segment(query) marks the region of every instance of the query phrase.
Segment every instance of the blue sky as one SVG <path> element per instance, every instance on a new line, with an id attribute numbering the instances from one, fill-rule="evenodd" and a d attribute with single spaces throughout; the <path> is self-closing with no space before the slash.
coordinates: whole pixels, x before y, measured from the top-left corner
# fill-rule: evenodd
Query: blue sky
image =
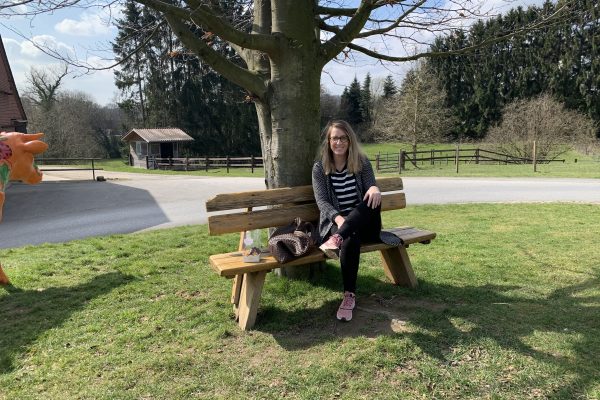
<path id="1" fill-rule="evenodd" d="M 71 55 L 81 61 L 98 67 L 111 65 L 113 56 L 110 50 L 110 42 L 116 36 L 116 29 L 110 24 L 110 19 L 115 16 L 115 10 L 110 14 L 104 9 L 82 9 L 72 8 L 58 11 L 51 15 L 42 15 L 31 18 L 20 17 L 0 18 L 0 32 L 19 91 L 23 93 L 27 84 L 25 77 L 31 67 L 49 69 L 59 67 L 59 62 L 37 49 L 31 44 L 30 39 L 38 43 L 44 43 L 62 53 Z M 355 60 L 347 60 L 343 63 L 331 62 L 326 66 L 322 79 L 322 83 L 330 93 L 338 94 L 357 76 L 360 81 L 370 71 L 376 87 L 386 75 L 390 74 L 399 82 L 410 67 L 410 63 L 398 64 L 383 64 L 364 58 Z M 117 100 L 118 91 L 114 85 L 113 70 L 97 71 L 87 74 L 84 69 L 74 69 L 63 85 L 66 89 L 82 91 L 88 94 L 100 104 L 106 104 Z M 502 11 L 512 7 L 542 4 L 543 0 L 513 0 L 506 4 L 501 0 L 481 1 L 484 5 L 497 11 Z M 385 45 L 398 55 L 408 50 L 397 43 L 388 40 Z M 364 43 L 371 48 L 377 48 L 377 43 Z"/>

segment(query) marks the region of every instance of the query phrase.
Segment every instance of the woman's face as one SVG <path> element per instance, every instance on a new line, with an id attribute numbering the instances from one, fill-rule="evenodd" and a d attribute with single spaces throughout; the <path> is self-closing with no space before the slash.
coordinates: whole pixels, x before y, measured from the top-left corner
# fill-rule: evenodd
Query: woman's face
<path id="1" fill-rule="evenodd" d="M 330 130 L 329 137 L 329 142 L 330 148 L 334 155 L 335 156 L 347 156 L 349 145 L 349 139 L 346 132 L 336 127 L 335 127 Z"/>

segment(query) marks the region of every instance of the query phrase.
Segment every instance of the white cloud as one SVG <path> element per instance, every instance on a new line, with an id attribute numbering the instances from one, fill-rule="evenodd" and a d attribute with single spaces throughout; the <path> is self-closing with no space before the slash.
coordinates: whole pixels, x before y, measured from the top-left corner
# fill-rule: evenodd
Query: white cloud
<path id="1" fill-rule="evenodd" d="M 67 18 L 56 24 L 55 29 L 61 33 L 76 36 L 88 36 L 105 35 L 110 34 L 113 29 L 108 20 L 98 14 L 82 13 L 79 20 L 75 20 Z"/>
<path id="2" fill-rule="evenodd" d="M 38 58 L 45 55 L 48 53 L 59 55 L 60 54 L 69 54 L 73 52 L 73 48 L 62 42 L 57 40 L 54 36 L 48 35 L 38 35 L 31 38 L 31 40 L 23 40 L 20 44 L 20 51 L 21 55 L 31 58 Z M 12 41 L 18 43 L 16 40 Z"/>

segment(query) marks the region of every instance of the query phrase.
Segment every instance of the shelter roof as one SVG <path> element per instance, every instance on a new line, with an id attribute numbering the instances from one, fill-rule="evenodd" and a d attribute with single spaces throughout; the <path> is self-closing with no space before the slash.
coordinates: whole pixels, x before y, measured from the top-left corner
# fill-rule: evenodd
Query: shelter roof
<path id="1" fill-rule="evenodd" d="M 148 129 L 134 128 L 122 137 L 122 140 L 127 141 L 142 140 L 149 143 L 160 142 L 182 142 L 193 141 L 194 139 L 182 130 L 177 128 L 166 128 Z"/>

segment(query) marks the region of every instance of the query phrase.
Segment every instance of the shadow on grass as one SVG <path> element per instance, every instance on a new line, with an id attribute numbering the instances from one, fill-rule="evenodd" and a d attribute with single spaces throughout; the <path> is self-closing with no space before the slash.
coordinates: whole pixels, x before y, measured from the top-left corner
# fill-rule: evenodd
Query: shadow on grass
<path id="1" fill-rule="evenodd" d="M 75 312 L 83 308 L 91 300 L 109 292 L 117 287 L 128 283 L 134 278 L 119 272 L 115 272 L 97 276 L 87 282 L 77 286 L 59 287 L 53 287 L 42 290 L 23 290 L 13 286 L 5 287 L 9 294 L 0 298 L 0 373 L 10 373 L 13 369 L 13 360 L 22 353 L 26 352 L 28 347 L 41 335 L 48 330 L 59 326 Z"/>
<path id="2" fill-rule="evenodd" d="M 433 284 L 421 280 L 419 288 L 411 291 L 396 287 L 369 276 L 359 276 L 358 287 L 365 288 L 357 297 L 357 309 L 352 322 L 344 323 L 334 320 L 339 301 L 326 302 L 318 307 L 286 311 L 271 305 L 264 306 L 255 329 L 271 334 L 282 347 L 291 351 L 300 350 L 331 341 L 339 341 L 339 337 L 364 337 L 375 338 L 384 336 L 408 339 L 423 352 L 447 366 L 473 361 L 485 355 L 486 348 L 481 355 L 476 344 L 491 340 L 504 350 L 512 351 L 534 359 L 543 364 L 552 365 L 568 375 L 574 376 L 569 385 L 554 389 L 546 398 L 564 399 L 582 396 L 600 379 L 600 359 L 596 358 L 600 350 L 600 296 L 585 296 L 586 291 L 600 287 L 600 272 L 581 283 L 558 289 L 541 299 L 533 299 L 519 287 L 504 285 L 492 285 L 459 287 Z M 565 350 L 550 351 L 553 342 L 558 334 L 567 336 L 570 356 L 565 356 Z M 326 277 L 313 283 L 339 291 L 336 280 Z M 465 347 L 474 347 L 473 354 L 459 354 Z M 532 347 L 526 340 L 536 336 L 537 348 Z M 550 335 L 548 340 L 538 335 Z"/>

